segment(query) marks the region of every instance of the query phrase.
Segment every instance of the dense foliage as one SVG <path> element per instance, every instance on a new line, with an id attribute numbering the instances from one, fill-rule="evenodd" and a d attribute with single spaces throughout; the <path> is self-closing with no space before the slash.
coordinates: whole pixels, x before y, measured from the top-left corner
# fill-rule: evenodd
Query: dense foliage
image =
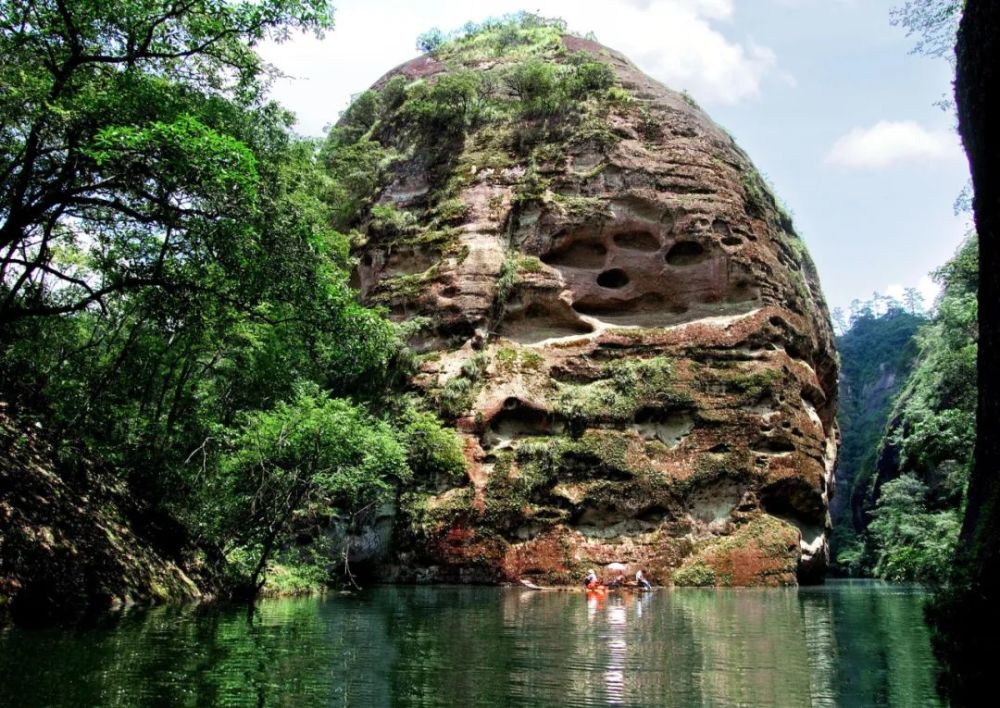
<path id="1" fill-rule="evenodd" d="M 406 363 L 396 329 L 380 313 L 360 307 L 349 285 L 349 238 L 334 229 L 373 193 L 379 154 L 358 140 L 332 140 L 324 146 L 292 135 L 292 115 L 265 99 L 268 74 L 252 45 L 299 28 L 319 32 L 332 27 L 332 9 L 321 0 L 83 2 L 34 0 L 0 5 L 0 257 L 0 397 L 22 421 L 35 421 L 56 452 L 59 474 L 72 481 L 96 473 L 120 481 L 142 512 L 136 523 L 150 522 L 147 537 L 194 557 L 233 587 L 256 587 L 304 514 L 318 524 L 389 496 L 413 468 L 424 475 L 451 474 L 465 462 L 438 420 L 392 392 Z M 159 538 L 151 519 L 172 519 L 170 538 Z M 344 120 L 366 121 L 359 105 Z M 426 439 L 437 441 L 441 450 L 427 450 Z"/>
<path id="2" fill-rule="evenodd" d="M 862 538 L 844 540 L 837 561 L 844 567 L 893 579 L 941 580 L 945 577 L 954 556 L 975 436 L 977 320 L 978 246 L 974 237 L 935 275 L 944 288 L 933 317 L 915 336 L 919 351 L 916 364 L 894 406 L 873 468 L 862 467 L 855 484 L 863 490 L 871 516 Z"/>
<path id="3" fill-rule="evenodd" d="M 899 307 L 890 307 L 881 316 L 874 314 L 874 306 L 864 305 L 852 319 L 853 325 L 836 340 L 841 363 L 838 414 L 841 437 L 835 493 L 830 503 L 834 530 L 830 545 L 835 560 L 843 547 L 855 545 L 857 533 L 865 527 L 864 508 L 871 480 L 874 474 L 879 446 L 895 399 L 903 388 L 913 367 L 917 352 L 915 333 L 928 320 L 921 314 L 913 314 Z"/>

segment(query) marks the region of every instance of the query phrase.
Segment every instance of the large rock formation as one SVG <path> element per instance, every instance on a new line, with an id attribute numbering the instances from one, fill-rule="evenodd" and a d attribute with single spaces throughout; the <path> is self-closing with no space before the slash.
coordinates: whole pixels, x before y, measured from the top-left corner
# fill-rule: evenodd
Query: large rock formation
<path id="1" fill-rule="evenodd" d="M 786 216 L 742 150 L 690 100 L 648 78 L 623 56 L 592 41 L 560 34 L 551 26 L 467 37 L 400 66 L 374 85 L 383 111 L 361 143 L 379 152 L 386 170 L 372 207 L 356 219 L 357 284 L 366 302 L 382 304 L 404 325 L 417 356 L 416 389 L 460 430 L 468 457 L 468 480 L 427 482 L 399 499 L 393 553 L 379 566 L 383 577 L 394 580 L 488 582 L 528 576 L 544 583 L 576 582 L 587 568 L 618 560 L 643 569 L 656 581 L 690 584 L 783 584 L 820 579 L 827 563 L 828 495 L 836 453 L 837 368 L 829 320 L 813 265 Z M 358 112 L 351 110 L 340 124 L 345 131 Z"/>

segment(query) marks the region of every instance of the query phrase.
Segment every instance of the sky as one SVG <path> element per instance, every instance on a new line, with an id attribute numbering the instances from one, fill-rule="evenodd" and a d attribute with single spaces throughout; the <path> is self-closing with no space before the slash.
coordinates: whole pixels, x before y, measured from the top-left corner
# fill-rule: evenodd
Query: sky
<path id="1" fill-rule="evenodd" d="M 951 92 L 952 69 L 946 60 L 910 54 L 914 40 L 890 22 L 890 10 L 902 0 L 530 0 L 421 0 L 335 0 L 336 28 L 322 39 L 296 34 L 282 44 L 267 43 L 261 48 L 262 56 L 284 74 L 272 86 L 272 96 L 297 114 L 299 133 L 320 136 L 355 96 L 389 70 L 417 55 L 415 37 L 434 26 L 447 31 L 469 22 L 523 9 L 566 20 L 571 31 L 596 34 L 599 41 L 622 52 L 648 74 L 673 89 L 688 91 L 709 115 L 736 138 L 794 216 L 796 226 L 817 265 L 828 304 L 848 310 L 852 299 L 867 300 L 875 291 L 900 297 L 904 288 L 919 287 L 929 304 L 938 290 L 929 275 L 954 253 L 971 227 L 969 214 L 955 215 L 953 205 L 968 181 L 968 166 L 956 135 L 954 115 L 934 105 Z"/>

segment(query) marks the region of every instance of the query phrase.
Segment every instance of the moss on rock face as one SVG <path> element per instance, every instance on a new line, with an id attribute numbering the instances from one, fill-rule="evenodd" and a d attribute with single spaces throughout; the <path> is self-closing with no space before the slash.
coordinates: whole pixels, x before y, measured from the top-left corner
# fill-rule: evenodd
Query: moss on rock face
<path id="1" fill-rule="evenodd" d="M 720 587 L 758 585 L 771 586 L 796 584 L 796 575 L 799 559 L 799 534 L 794 527 L 770 515 L 762 514 L 729 535 L 703 543 L 673 574 L 672 581 L 675 585 L 694 586 L 716 586 Z"/>
<path id="2" fill-rule="evenodd" d="M 637 360 L 623 359 L 608 364 L 600 374 L 602 378 L 590 383 L 558 383 L 552 401 L 554 412 L 569 422 L 571 433 L 578 435 L 589 426 L 598 423 L 617 423 L 632 422 L 642 409 L 672 410 L 690 407 L 692 398 L 675 385 L 672 363 L 668 357 L 659 356 L 651 359 Z"/>
<path id="3" fill-rule="evenodd" d="M 377 186 L 357 201 L 355 250 L 362 298 L 389 305 L 394 320 L 425 324 L 404 329 L 423 358 L 413 386 L 453 423 L 463 440 L 468 479 L 451 490 L 424 490 L 424 496 L 406 495 L 397 536 L 421 579 L 509 579 L 521 573 L 549 582 L 568 582 L 579 569 L 616 560 L 644 568 L 663 583 L 692 551 L 692 539 L 748 545 L 763 558 L 769 553 L 747 529 L 766 510 L 815 526 L 825 504 L 835 440 L 836 369 L 831 332 L 813 268 L 772 194 L 744 153 L 689 98 L 654 83 L 619 53 L 565 32 L 563 23 L 523 14 L 424 38 L 428 53 L 393 70 L 372 88 L 334 139 L 376 144 L 381 159 Z M 779 572 L 745 572 L 733 566 L 728 584 L 772 582 Z M 795 495 L 767 494 L 786 479 L 795 479 Z"/>

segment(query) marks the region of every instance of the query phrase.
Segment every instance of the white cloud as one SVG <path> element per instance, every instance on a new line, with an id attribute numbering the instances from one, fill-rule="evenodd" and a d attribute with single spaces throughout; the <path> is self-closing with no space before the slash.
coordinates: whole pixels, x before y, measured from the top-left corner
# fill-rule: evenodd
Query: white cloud
<path id="1" fill-rule="evenodd" d="M 734 19 L 734 0 L 625 0 L 614 5 L 564 0 L 537 0 L 530 6 L 541 15 L 563 17 L 574 32 L 594 31 L 601 42 L 624 53 L 643 70 L 673 89 L 689 91 L 700 103 L 732 104 L 758 95 L 765 77 L 777 73 L 777 58 L 772 50 L 748 40 L 736 41 L 723 34 L 717 25 Z M 463 0 L 443 0 L 415 3 L 410 0 L 341 0 L 335 4 L 337 28 L 322 41 L 300 35 L 281 45 L 267 43 L 261 48 L 265 58 L 292 78 L 276 81 L 272 95 L 299 115 L 299 129 L 308 134 L 320 134 L 324 125 L 334 122 L 353 94 L 360 92 L 390 68 L 416 55 L 415 36 L 435 26 L 449 31 L 467 22 L 523 9 L 523 0 L 493 0 L 473 5 Z"/>
<path id="2" fill-rule="evenodd" d="M 929 307 L 933 305 L 941 291 L 941 286 L 928 275 L 923 275 L 917 285 L 917 287 L 924 299 L 925 307 Z"/>
<path id="3" fill-rule="evenodd" d="M 836 140 L 826 156 L 825 163 L 851 169 L 876 170 L 907 162 L 925 162 L 960 158 L 962 154 L 957 135 L 953 131 L 943 130 L 929 130 L 913 121 L 881 121 L 868 128 L 856 128 Z"/>
<path id="4" fill-rule="evenodd" d="M 923 305 L 925 309 L 931 308 L 940 292 L 940 285 L 936 282 L 928 275 L 923 275 L 914 287 L 920 294 L 923 299 Z M 885 290 L 886 295 L 895 299 L 900 302 L 904 302 L 907 288 L 900 284 L 895 283 L 888 286 Z"/>
<path id="5" fill-rule="evenodd" d="M 672 4 L 691 11 L 700 16 L 715 19 L 727 19 L 732 16 L 734 9 L 734 0 L 669 0 L 667 4 Z M 626 0 L 631 4 L 636 5 L 644 9 L 648 9 L 662 2 L 657 0 Z"/>
<path id="6" fill-rule="evenodd" d="M 564 17 L 572 30 L 585 32 L 592 29 L 601 42 L 624 53 L 644 71 L 671 88 L 690 92 L 700 103 L 732 104 L 759 94 L 764 78 L 777 69 L 777 57 L 771 49 L 748 40 L 741 42 L 732 40 L 719 30 L 718 23 L 733 20 L 735 12 L 734 0 L 629 0 L 609 12 L 606 4 L 574 2 L 567 0 L 551 0 L 540 4 L 542 13 Z"/>

